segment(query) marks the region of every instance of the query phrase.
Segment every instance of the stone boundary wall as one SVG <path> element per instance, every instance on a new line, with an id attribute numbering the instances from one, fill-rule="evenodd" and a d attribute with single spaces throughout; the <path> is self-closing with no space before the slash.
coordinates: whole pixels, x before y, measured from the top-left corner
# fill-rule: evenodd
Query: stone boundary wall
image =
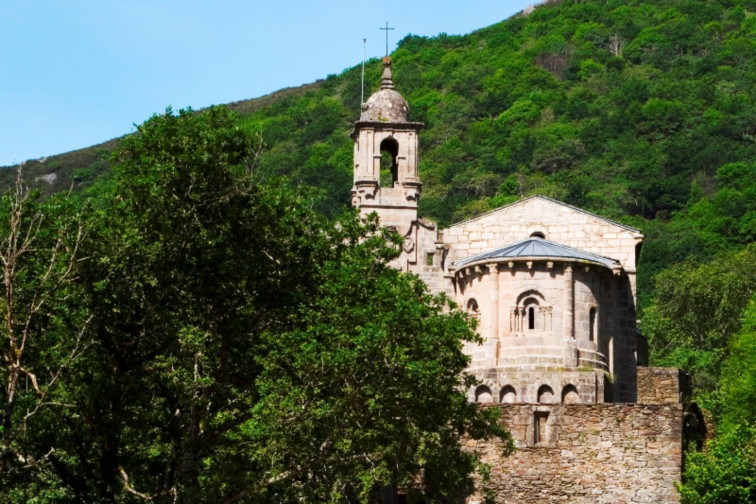
<path id="1" fill-rule="evenodd" d="M 491 465 L 491 486 L 496 494 L 495 502 L 502 504 L 557 503 L 594 504 L 628 504 L 633 503 L 678 504 L 680 499 L 674 484 L 680 481 L 681 473 L 683 408 L 678 404 L 622 404 L 539 405 L 501 405 L 501 421 L 513 436 L 518 450 L 508 457 L 502 457 L 502 445 L 498 442 L 468 443 L 469 448 L 480 450 L 484 461 Z M 466 500 L 470 504 L 484 502 L 480 495 L 473 495 Z M 534 445 L 534 431 L 538 429 L 543 440 Z M 538 414 L 545 425 L 539 427 L 533 420 Z"/>
<path id="2" fill-rule="evenodd" d="M 637 374 L 638 403 L 649 404 L 671 404 L 686 403 L 690 397 L 690 387 L 688 377 L 685 373 L 676 368 L 656 367 L 638 367 Z"/>

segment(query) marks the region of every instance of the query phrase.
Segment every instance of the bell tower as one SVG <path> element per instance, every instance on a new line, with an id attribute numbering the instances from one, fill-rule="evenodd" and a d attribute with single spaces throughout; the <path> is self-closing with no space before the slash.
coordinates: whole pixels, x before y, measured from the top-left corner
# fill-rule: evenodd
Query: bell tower
<path id="1" fill-rule="evenodd" d="M 351 135 L 354 141 L 354 184 L 351 192 L 353 206 L 359 208 L 362 216 L 376 211 L 382 226 L 393 227 L 402 235 L 406 234 L 417 217 L 417 206 L 421 188 L 418 171 L 418 133 L 424 123 L 409 122 L 408 117 L 409 108 L 407 102 L 394 88 L 391 71 L 391 58 L 384 57 L 381 87 L 362 106 L 362 111 Z"/>

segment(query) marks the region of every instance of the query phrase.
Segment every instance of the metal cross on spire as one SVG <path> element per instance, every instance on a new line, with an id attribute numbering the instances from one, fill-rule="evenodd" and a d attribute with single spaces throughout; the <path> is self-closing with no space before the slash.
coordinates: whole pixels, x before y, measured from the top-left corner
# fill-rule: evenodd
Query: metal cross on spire
<path id="1" fill-rule="evenodd" d="M 384 30 L 386 34 L 386 56 L 389 56 L 388 43 L 388 34 L 389 30 L 394 30 L 394 28 L 393 27 L 389 27 L 388 22 L 386 22 L 386 26 L 384 27 L 379 28 L 379 30 Z"/>

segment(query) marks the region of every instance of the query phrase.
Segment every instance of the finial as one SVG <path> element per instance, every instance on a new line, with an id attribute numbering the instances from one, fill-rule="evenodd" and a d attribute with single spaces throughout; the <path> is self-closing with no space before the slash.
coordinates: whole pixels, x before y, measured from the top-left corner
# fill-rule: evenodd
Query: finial
<path id="1" fill-rule="evenodd" d="M 390 55 L 389 54 L 388 43 L 388 33 L 390 30 L 394 30 L 394 28 L 388 26 L 388 22 L 386 22 L 386 26 L 378 29 L 386 32 L 386 56 Z"/>
<path id="2" fill-rule="evenodd" d="M 391 70 L 391 58 L 387 56 L 383 58 L 383 62 L 384 68 L 382 75 L 382 80 L 380 88 L 381 90 L 386 89 L 394 89 Z"/>

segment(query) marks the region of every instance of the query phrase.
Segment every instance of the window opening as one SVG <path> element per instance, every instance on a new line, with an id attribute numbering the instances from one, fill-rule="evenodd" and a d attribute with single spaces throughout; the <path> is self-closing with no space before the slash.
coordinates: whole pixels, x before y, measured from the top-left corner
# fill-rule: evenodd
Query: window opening
<path id="1" fill-rule="evenodd" d="M 535 311 L 534 307 L 531 306 L 528 310 L 528 329 L 533 330 L 535 329 Z"/>
<path id="2" fill-rule="evenodd" d="M 501 397 L 499 401 L 503 404 L 510 404 L 515 403 L 517 398 L 515 389 L 510 385 L 506 385 L 508 386 L 503 387 L 500 394 Z"/>
<path id="3" fill-rule="evenodd" d="M 493 396 L 490 389 L 484 385 L 480 385 L 476 390 L 476 403 L 493 403 Z"/>
<path id="4" fill-rule="evenodd" d="M 380 169 L 380 183 L 381 187 L 392 187 L 398 180 L 398 167 L 397 163 L 398 149 L 398 144 L 394 138 L 385 138 L 380 145 L 381 158 Z"/>
<path id="5" fill-rule="evenodd" d="M 546 425 L 548 420 L 549 412 L 544 412 L 538 411 L 534 413 L 534 444 L 536 444 L 547 441 Z"/>
<path id="6" fill-rule="evenodd" d="M 429 266 L 433 266 L 434 264 L 434 253 L 427 253 L 426 261 L 426 265 Z"/>
<path id="7" fill-rule="evenodd" d="M 467 305 L 467 309 L 470 314 L 478 314 L 479 312 L 479 308 L 476 299 L 472 298 L 470 300 L 469 298 Z"/>
<path id="8" fill-rule="evenodd" d="M 543 404 L 549 404 L 554 402 L 554 394 L 552 389 L 547 385 L 542 385 L 538 391 L 538 403 Z"/>
<path id="9" fill-rule="evenodd" d="M 480 312 L 479 307 L 477 302 L 474 298 L 468 299 L 467 307 L 467 311 L 475 320 L 477 325 L 480 318 Z"/>
<path id="10" fill-rule="evenodd" d="M 589 341 L 596 341 L 596 321 L 597 311 L 595 307 L 592 307 L 589 312 Z"/>
<path id="11" fill-rule="evenodd" d="M 613 337 L 609 337 L 608 348 L 608 354 L 609 373 L 614 373 L 614 350 Z"/>
<path id="12" fill-rule="evenodd" d="M 576 404 L 581 402 L 580 396 L 575 386 L 571 384 L 569 384 L 563 388 L 562 395 L 562 403 L 567 404 Z"/>
<path id="13" fill-rule="evenodd" d="M 539 231 L 535 231 L 530 234 L 530 237 L 537 237 L 543 239 L 545 239 L 545 235 L 543 232 Z"/>

